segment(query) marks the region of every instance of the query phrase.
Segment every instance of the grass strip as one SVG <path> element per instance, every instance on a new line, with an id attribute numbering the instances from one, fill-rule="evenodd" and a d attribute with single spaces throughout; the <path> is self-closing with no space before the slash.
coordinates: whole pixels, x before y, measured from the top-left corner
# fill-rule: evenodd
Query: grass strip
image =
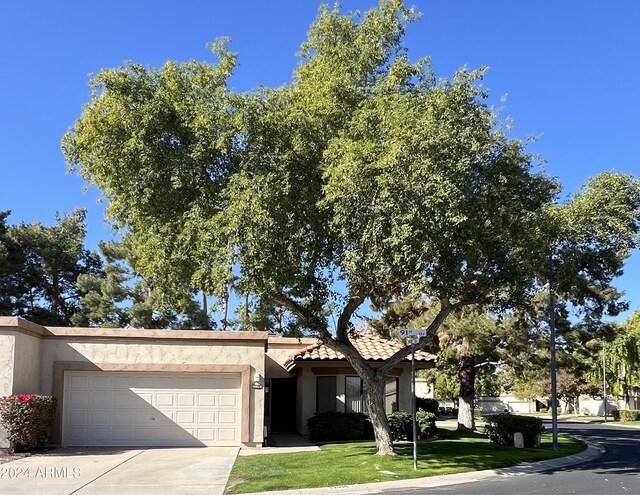
<path id="1" fill-rule="evenodd" d="M 226 493 L 230 494 L 315 487 L 346 485 L 417 478 L 507 467 L 523 462 L 535 462 L 579 453 L 587 447 L 577 439 L 560 436 L 559 441 L 559 450 L 553 452 L 551 434 L 543 434 L 541 447 L 533 449 L 519 449 L 491 444 L 483 434 L 460 432 L 439 428 L 438 440 L 418 443 L 418 471 L 412 469 L 412 444 L 407 442 L 395 444 L 397 456 L 375 456 L 375 442 L 360 442 L 324 445 L 320 451 L 246 456 L 238 457 L 230 475 Z"/>

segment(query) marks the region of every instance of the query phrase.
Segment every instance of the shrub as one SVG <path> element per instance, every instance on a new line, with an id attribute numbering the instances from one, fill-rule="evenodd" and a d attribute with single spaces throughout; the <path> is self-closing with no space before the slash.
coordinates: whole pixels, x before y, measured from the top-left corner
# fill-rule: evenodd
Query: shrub
<path id="1" fill-rule="evenodd" d="M 488 417 L 485 429 L 491 442 L 502 445 L 514 446 L 514 433 L 519 432 L 523 433 L 524 445 L 527 448 L 536 446 L 537 442 L 537 438 L 544 430 L 541 418 L 514 415 L 506 413 L 504 414 L 499 414 Z"/>
<path id="2" fill-rule="evenodd" d="M 458 408 L 454 407 L 445 406 L 443 407 L 439 407 L 438 411 L 438 415 L 441 416 L 454 416 L 454 417 L 458 415 Z"/>
<path id="3" fill-rule="evenodd" d="M 413 425 L 411 413 L 404 411 L 398 411 L 387 415 L 393 441 L 400 440 L 413 440 Z M 424 439 L 429 438 L 435 435 L 436 429 L 435 421 L 437 417 L 433 413 L 422 410 L 418 410 L 416 413 L 417 432 L 420 439 Z"/>
<path id="4" fill-rule="evenodd" d="M 43 447 L 50 438 L 50 432 L 55 416 L 56 401 L 53 397 L 30 394 L 20 394 L 0 398 L 0 423 L 6 431 L 13 450 L 18 452 L 38 449 Z"/>
<path id="5" fill-rule="evenodd" d="M 416 410 L 422 410 L 427 412 L 432 413 L 437 416 L 439 412 L 439 403 L 436 399 L 430 398 L 426 398 L 416 397 Z"/>
<path id="6" fill-rule="evenodd" d="M 387 417 L 393 441 L 394 440 L 410 440 L 413 436 L 413 429 L 412 416 L 409 412 L 403 411 L 399 411 L 388 414 Z"/>
<path id="7" fill-rule="evenodd" d="M 424 439 L 433 437 L 436 432 L 436 417 L 434 413 L 423 410 L 417 410 L 416 416 L 420 437 L 420 438 Z"/>
<path id="8" fill-rule="evenodd" d="M 309 431 L 310 440 L 314 442 L 340 441 L 343 440 L 367 440 L 373 438 L 373 428 L 368 418 L 362 413 L 354 413 L 326 412 L 315 415 L 308 419 L 307 423 Z"/>
<path id="9" fill-rule="evenodd" d="M 620 420 L 623 421 L 640 421 L 640 410 L 621 410 L 620 412 L 619 410 L 620 416 Z"/>

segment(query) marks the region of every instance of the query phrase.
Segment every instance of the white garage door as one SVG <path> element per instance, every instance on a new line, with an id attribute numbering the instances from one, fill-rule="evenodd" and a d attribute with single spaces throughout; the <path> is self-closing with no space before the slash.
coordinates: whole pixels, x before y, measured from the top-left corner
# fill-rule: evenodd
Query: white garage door
<path id="1" fill-rule="evenodd" d="M 118 372 L 76 372 L 66 371 L 65 376 L 65 385 L 63 413 L 63 446 L 237 446 L 240 442 L 241 375 L 232 373 L 213 374 Z"/>

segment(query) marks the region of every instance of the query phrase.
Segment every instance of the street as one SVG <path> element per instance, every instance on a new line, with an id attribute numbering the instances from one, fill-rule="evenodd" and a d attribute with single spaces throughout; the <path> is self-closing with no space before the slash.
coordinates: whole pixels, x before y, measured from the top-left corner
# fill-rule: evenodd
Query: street
<path id="1" fill-rule="evenodd" d="M 441 493 L 465 495 L 534 495 L 569 494 L 592 495 L 629 494 L 640 495 L 640 430 L 602 424 L 564 423 L 559 423 L 560 433 L 566 433 L 575 435 L 606 448 L 606 453 L 595 460 L 555 471 L 517 476 L 497 476 L 491 479 L 473 483 L 453 485 L 424 489 L 386 492 L 396 494 L 428 494 Z M 550 423 L 546 425 L 550 431 Z"/>

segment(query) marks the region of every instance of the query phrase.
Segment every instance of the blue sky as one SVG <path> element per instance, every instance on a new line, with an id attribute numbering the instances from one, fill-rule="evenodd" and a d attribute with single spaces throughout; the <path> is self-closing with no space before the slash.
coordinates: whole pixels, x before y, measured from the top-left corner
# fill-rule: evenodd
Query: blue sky
<path id="1" fill-rule="evenodd" d="M 88 98 L 90 75 L 130 60 L 147 65 L 161 65 L 166 59 L 214 61 L 204 44 L 221 36 L 232 36 L 232 50 L 238 52 L 240 65 L 232 84 L 240 91 L 263 85 L 279 85 L 288 81 L 297 61 L 295 54 L 317 12 L 318 2 L 306 0 L 223 2 L 185 0 L 181 2 L 114 0 L 108 2 L 15 0 L 3 3 L 0 13 L 0 53 L 3 65 L 0 80 L 0 209 L 12 209 L 11 223 L 41 221 L 52 224 L 55 211 L 69 211 L 78 207 L 88 208 L 89 248 L 112 235 L 105 225 L 97 191 L 82 192 L 85 185 L 79 177 L 67 174 L 59 139 L 74 122 Z M 546 171 L 561 180 L 568 195 L 590 176 L 611 169 L 640 176 L 640 160 L 638 156 L 640 101 L 637 93 L 640 77 L 640 3 L 635 0 L 563 2 L 547 0 L 527 1 L 418 0 L 414 4 L 424 17 L 409 27 L 405 41 L 412 58 L 430 55 L 437 75 L 448 78 L 462 64 L 472 68 L 490 66 L 484 85 L 491 90 L 491 100 L 498 105 L 500 97 L 507 95 L 505 114 L 514 118 L 516 136 L 538 135 L 540 139 L 530 148 L 547 160 Z M 617 286 L 626 291 L 632 309 L 640 308 L 640 290 L 635 282 L 640 276 L 640 253 L 635 252 Z M 343 10 L 366 9 L 375 5 L 376 1 L 344 1 Z"/>

